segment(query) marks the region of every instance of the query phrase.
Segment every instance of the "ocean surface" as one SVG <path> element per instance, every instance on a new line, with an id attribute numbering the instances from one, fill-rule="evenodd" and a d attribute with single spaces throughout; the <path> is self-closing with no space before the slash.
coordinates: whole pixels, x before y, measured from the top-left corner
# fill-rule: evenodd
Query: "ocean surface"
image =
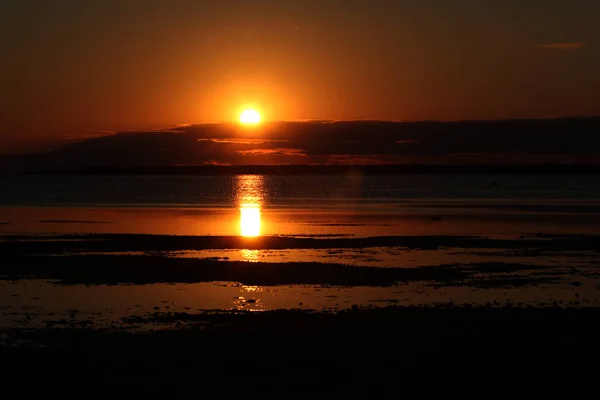
<path id="1" fill-rule="evenodd" d="M 494 176 L 424 175 L 375 176 L 363 175 L 309 176 L 239 175 L 231 176 L 9 176 L 0 177 L 0 242 L 3 264 L 0 268 L 0 326 L 32 326 L 57 320 L 71 324 L 119 325 L 132 316 L 141 317 L 150 313 L 194 312 L 213 309 L 261 311 L 275 309 L 339 310 L 355 306 L 365 307 L 442 304 L 600 306 L 600 242 L 600 176 L 556 175 L 529 176 L 519 175 Z"/>
<path id="2" fill-rule="evenodd" d="M 600 202 L 600 176 L 556 175 L 529 176 L 525 175 L 490 176 L 474 175 L 470 176 L 436 175 L 364 176 L 358 175 L 336 176 L 313 176 L 238 175 L 234 176 L 28 176 L 0 177 L 0 205 L 5 206 L 126 207 L 165 207 L 218 208 L 235 207 L 245 200 L 260 202 L 263 207 L 331 208 L 392 207 L 417 204 L 423 206 L 443 203 L 494 204 L 509 205 L 596 203 Z"/>
<path id="3" fill-rule="evenodd" d="M 21 233 L 38 233 L 42 232 L 139 233 L 192 235 L 245 235 L 239 229 L 254 230 L 254 235 L 323 234 L 349 234 L 359 236 L 407 234 L 493 234 L 526 232 L 564 232 L 581 233 L 595 231 L 600 220 L 600 176 L 491 176 L 413 175 L 391 176 L 301 176 L 239 175 L 232 176 L 33 176 L 0 178 L 0 232 Z"/>

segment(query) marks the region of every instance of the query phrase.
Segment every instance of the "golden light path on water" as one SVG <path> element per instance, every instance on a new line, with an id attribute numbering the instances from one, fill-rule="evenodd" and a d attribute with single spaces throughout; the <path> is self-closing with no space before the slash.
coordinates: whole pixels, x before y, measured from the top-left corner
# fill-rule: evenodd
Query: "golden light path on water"
<path id="1" fill-rule="evenodd" d="M 260 175 L 240 175 L 235 177 L 236 198 L 240 212 L 240 235 L 246 237 L 256 237 L 261 235 L 261 206 L 264 201 L 265 194 L 264 177 Z"/>
<path id="2" fill-rule="evenodd" d="M 235 178 L 235 185 L 236 201 L 240 212 L 239 221 L 239 231 L 241 236 L 251 238 L 261 236 L 261 207 L 265 201 L 266 195 L 264 177 L 260 175 L 240 175 Z M 234 307 L 252 311 L 259 311 L 262 307 L 262 303 L 259 297 L 247 298 L 247 293 L 259 294 L 263 291 L 262 287 L 243 285 L 240 291 L 243 295 L 234 300 Z M 244 259 L 249 262 L 259 262 L 260 250 L 246 249 L 242 249 L 241 254 Z"/>
<path id="3" fill-rule="evenodd" d="M 261 220 L 261 216 L 260 207 L 253 204 L 244 204 L 240 206 L 240 232 L 241 236 L 249 237 L 253 237 L 260 236 Z"/>

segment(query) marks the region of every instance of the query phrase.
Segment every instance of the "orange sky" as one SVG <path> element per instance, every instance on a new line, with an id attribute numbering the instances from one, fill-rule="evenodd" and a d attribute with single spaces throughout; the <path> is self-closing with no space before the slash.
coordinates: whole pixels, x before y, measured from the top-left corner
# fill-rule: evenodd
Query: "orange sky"
<path id="1" fill-rule="evenodd" d="M 412 1 L 308 0 L 300 2 L 223 0 L 217 1 L 104 0 L 72 1 L 5 0 L 0 6 L 0 44 L 3 51 L 0 99 L 0 151 L 62 139 L 84 137 L 104 131 L 162 128 L 183 123 L 233 121 L 246 104 L 259 108 L 266 120 L 338 119 L 445 120 L 600 115 L 600 29 L 596 19 L 600 12 L 600 2 L 589 0 L 491 1 Z"/>

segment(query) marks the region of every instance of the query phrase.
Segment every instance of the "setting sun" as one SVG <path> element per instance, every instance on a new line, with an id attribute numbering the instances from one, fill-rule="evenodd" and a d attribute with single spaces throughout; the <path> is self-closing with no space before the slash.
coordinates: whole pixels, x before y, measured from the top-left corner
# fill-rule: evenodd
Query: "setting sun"
<path id="1" fill-rule="evenodd" d="M 257 124 L 261 122 L 261 117 L 259 113 L 259 112 L 253 109 L 245 109 L 240 115 L 240 123 L 245 124 Z"/>

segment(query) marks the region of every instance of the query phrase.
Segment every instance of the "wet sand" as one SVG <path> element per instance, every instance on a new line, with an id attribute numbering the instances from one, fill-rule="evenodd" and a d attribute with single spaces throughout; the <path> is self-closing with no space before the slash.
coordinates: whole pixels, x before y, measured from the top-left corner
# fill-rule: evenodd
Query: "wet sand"
<path id="1" fill-rule="evenodd" d="M 11 235 L 3 237 L 0 246 L 3 261 L 0 268 L 0 326 L 36 328 L 54 325 L 120 326 L 126 329 L 128 317 L 163 312 L 186 312 L 219 309 L 261 311 L 279 309 L 293 309 L 332 312 L 359 307 L 462 305 L 496 307 L 600 307 L 600 235 L 535 235 L 509 239 L 463 236 L 323 237 L 318 238 L 213 236 L 197 237 L 186 236 L 95 234 L 87 235 L 63 235 Z M 309 261 L 294 261 L 303 257 Z"/>

